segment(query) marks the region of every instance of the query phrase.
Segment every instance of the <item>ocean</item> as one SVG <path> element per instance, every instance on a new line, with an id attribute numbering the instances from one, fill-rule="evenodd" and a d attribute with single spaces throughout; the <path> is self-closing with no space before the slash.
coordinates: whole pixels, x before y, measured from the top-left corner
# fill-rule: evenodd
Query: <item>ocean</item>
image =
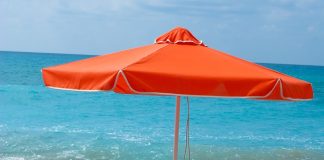
<path id="1" fill-rule="evenodd" d="M 37 160 L 94 159 L 125 160 L 159 160 L 172 159 L 175 100 L 173 96 L 154 96 L 124 95 L 111 92 L 78 92 L 57 90 L 44 87 L 40 70 L 45 67 L 91 57 L 86 55 L 48 54 L 9 52 L 0 52 L 0 160 Z M 202 98 L 190 98 L 190 146 L 192 159 L 199 160 L 324 160 L 324 66 L 287 65 L 279 64 L 260 64 L 265 66 L 312 83 L 315 97 L 312 101 L 294 102 L 252 100 L 244 99 Z M 185 124 L 187 113 L 185 98 L 181 110 L 179 154 L 179 158 L 183 159 L 185 140 Z"/>

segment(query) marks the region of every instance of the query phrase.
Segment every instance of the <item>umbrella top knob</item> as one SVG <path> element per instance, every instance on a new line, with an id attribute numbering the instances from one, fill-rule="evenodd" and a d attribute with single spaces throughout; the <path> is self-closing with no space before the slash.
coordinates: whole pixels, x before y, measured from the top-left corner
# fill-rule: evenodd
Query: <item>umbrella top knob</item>
<path id="1" fill-rule="evenodd" d="M 190 31 L 185 28 L 181 27 L 177 27 L 155 39 L 155 43 L 158 44 L 162 44 L 166 43 L 173 44 L 182 44 L 193 45 L 197 45 L 206 46 L 203 42 L 197 39 Z"/>

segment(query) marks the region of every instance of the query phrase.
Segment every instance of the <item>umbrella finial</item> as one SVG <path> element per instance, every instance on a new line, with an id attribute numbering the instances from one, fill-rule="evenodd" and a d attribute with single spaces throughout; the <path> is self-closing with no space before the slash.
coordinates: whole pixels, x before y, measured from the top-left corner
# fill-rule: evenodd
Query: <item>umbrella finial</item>
<path id="1" fill-rule="evenodd" d="M 175 44 L 182 44 L 197 45 L 206 46 L 203 42 L 197 39 L 188 29 L 181 27 L 177 27 L 162 35 L 157 38 L 156 37 L 155 43 L 160 44 L 166 43 Z"/>

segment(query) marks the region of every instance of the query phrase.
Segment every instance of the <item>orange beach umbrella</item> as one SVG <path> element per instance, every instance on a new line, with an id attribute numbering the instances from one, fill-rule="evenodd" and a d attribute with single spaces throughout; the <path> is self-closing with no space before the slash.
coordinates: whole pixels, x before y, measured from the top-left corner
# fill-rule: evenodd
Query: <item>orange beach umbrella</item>
<path id="1" fill-rule="evenodd" d="M 195 96 L 218 97 L 244 98 L 274 100 L 310 100 L 313 96 L 312 87 L 310 83 L 278 72 L 264 67 L 235 57 L 225 53 L 208 47 L 196 38 L 185 28 L 178 27 L 157 38 L 154 44 L 149 45 L 94 57 L 69 63 L 42 69 L 44 83 L 48 87 L 60 89 L 88 91 L 112 91 L 125 94 L 164 95 L 173 95 L 177 97 L 175 125 L 174 159 L 177 159 L 178 149 L 179 112 L 180 108 L 180 96 Z"/>

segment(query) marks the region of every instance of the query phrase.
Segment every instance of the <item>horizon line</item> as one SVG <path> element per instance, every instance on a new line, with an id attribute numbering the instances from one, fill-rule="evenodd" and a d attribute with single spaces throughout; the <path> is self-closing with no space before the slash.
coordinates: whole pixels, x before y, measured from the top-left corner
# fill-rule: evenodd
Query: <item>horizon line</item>
<path id="1" fill-rule="evenodd" d="M 12 51 L 8 50 L 0 50 L 0 52 L 9 52 L 28 53 L 43 54 L 47 54 L 64 55 L 74 55 L 79 56 L 77 55 L 82 56 L 99 56 L 104 54 L 91 54 L 75 53 L 64 53 L 60 52 L 62 53 L 56 52 L 43 52 L 39 51 L 35 52 L 31 51 L 18 51 L 10 50 Z M 324 65 L 305 64 L 300 64 L 286 63 L 282 63 L 266 62 L 258 62 L 248 61 L 250 62 L 260 64 L 270 64 L 285 65 L 289 65 L 306 66 L 311 66 L 320 67 L 324 67 Z M 106 54 L 111 54 L 109 53 L 103 53 Z M 238 58 L 240 58 L 239 56 Z"/>

